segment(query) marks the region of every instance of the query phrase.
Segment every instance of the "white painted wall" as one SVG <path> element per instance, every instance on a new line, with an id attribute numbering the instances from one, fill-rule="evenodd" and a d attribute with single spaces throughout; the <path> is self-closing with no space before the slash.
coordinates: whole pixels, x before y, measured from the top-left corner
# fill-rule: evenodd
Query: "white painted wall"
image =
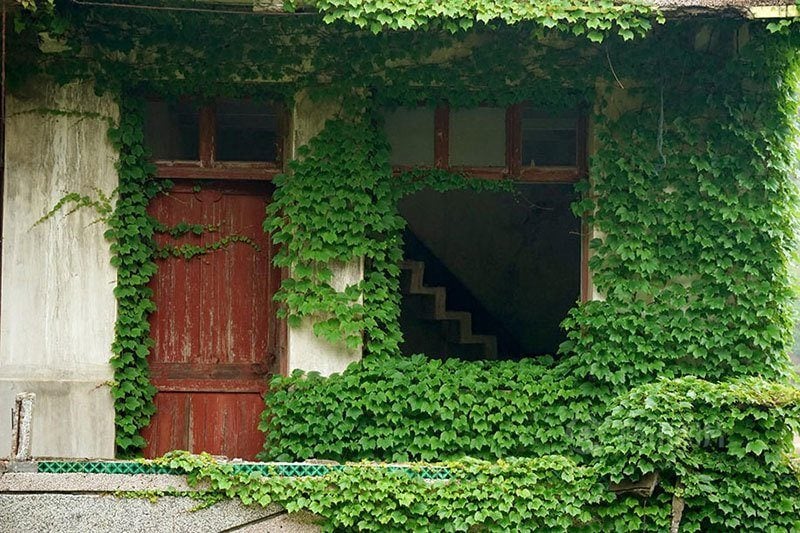
<path id="1" fill-rule="evenodd" d="M 104 238 L 105 224 L 95 222 L 97 214 L 85 208 L 65 217 L 66 209 L 34 228 L 34 223 L 67 193 L 76 192 L 96 197 L 93 186 L 108 194 L 117 186 L 116 152 L 107 140 L 108 122 L 96 118 L 50 115 L 32 111 L 41 108 L 96 113 L 116 119 L 119 109 L 110 97 L 97 97 L 90 84 L 71 84 L 61 88 L 40 79 L 24 90 L 25 98 L 7 97 L 7 110 L 2 257 L 2 294 L 0 298 L 0 457 L 10 452 L 10 410 L 16 393 L 26 391 L 37 393 L 33 429 L 33 452 L 35 456 L 86 457 L 114 457 L 114 409 L 107 382 L 114 377 L 109 362 L 117 306 L 113 294 L 117 274 L 110 264 L 109 244 Z"/>
<path id="2" fill-rule="evenodd" d="M 362 355 L 362 347 L 352 350 L 343 345 L 332 344 L 314 335 L 312 328 L 314 323 L 310 320 L 305 320 L 300 327 L 288 328 L 287 341 L 287 367 L 289 372 L 298 369 L 318 372 L 324 376 L 343 371 L 350 363 L 360 360 Z M 327 120 L 336 116 L 342 110 L 339 102 L 332 101 L 322 102 L 312 100 L 304 91 L 295 97 L 295 105 L 292 112 L 292 132 L 289 152 L 293 158 L 297 158 L 297 148 L 305 144 L 322 130 Z M 341 265 L 332 265 L 333 277 L 332 286 L 338 290 L 343 290 L 348 286 L 360 282 L 364 276 L 363 259 Z"/>
<path id="3" fill-rule="evenodd" d="M 299 327 L 289 328 L 287 342 L 288 372 L 298 369 L 318 372 L 323 375 L 328 375 L 341 372 L 350 364 L 361 359 L 362 348 L 349 349 L 343 344 L 333 344 L 313 334 L 313 322 L 307 318 Z M 364 275 L 363 261 L 359 260 L 342 265 L 332 265 L 333 277 L 331 284 L 336 290 L 342 291 L 349 285 L 355 284 L 362 280 Z"/>

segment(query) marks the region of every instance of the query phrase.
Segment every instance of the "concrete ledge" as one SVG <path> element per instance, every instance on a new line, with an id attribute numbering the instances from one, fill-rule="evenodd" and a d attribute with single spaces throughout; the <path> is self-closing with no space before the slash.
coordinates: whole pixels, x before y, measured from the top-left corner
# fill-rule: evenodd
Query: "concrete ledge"
<path id="1" fill-rule="evenodd" d="M 199 489 L 190 487 L 183 476 L 162 474 L 157 475 L 143 474 L 130 475 L 108 474 L 59 474 L 37 473 L 6 473 L 0 475 L 0 493 L 6 492 L 10 493 L 19 492 L 30 493 L 34 492 L 55 493 L 111 493 L 120 491 L 167 490 L 192 491 Z"/>
<path id="2" fill-rule="evenodd" d="M 36 532 L 81 533 L 149 533 L 153 532 L 178 533 L 245 531 L 250 533 L 281 532 L 311 533 L 319 531 L 318 518 L 311 515 L 289 515 L 279 506 L 245 506 L 237 500 L 227 500 L 199 510 L 200 501 L 191 497 L 192 492 L 202 490 L 202 486 L 191 488 L 183 475 L 162 474 L 34 473 L 0 471 L 0 533 Z M 147 492 L 154 493 L 150 499 Z M 123 494 L 145 492 L 145 494 Z"/>
<path id="3" fill-rule="evenodd" d="M 153 502 L 143 499 L 121 498 L 109 495 L 85 494 L 26 494 L 0 493 L 0 533 L 28 532 L 55 533 L 154 533 L 182 533 L 244 531 L 252 533 L 278 531 L 303 533 L 320 531 L 318 526 L 286 514 L 277 506 L 265 508 L 255 507 L 246 507 L 235 501 L 224 501 L 205 509 L 195 510 L 199 502 L 187 497 L 162 497 Z"/>

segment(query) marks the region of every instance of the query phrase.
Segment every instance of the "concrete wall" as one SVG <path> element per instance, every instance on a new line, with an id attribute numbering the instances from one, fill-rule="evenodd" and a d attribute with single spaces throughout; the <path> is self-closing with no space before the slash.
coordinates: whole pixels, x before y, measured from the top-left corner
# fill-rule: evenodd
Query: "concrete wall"
<path id="1" fill-rule="evenodd" d="M 342 345 L 332 344 L 316 336 L 312 331 L 313 321 L 305 320 L 301 326 L 296 328 L 289 328 L 287 338 L 287 368 L 289 372 L 296 369 L 318 372 L 324 376 L 343 371 L 349 364 L 360 359 L 362 352 L 361 348 L 351 350 Z M 336 116 L 341 110 L 339 102 L 332 101 L 322 102 L 312 100 L 307 93 L 303 92 L 297 95 L 292 113 L 292 134 L 288 152 L 294 160 L 297 156 L 297 149 L 308 142 L 323 129 L 326 121 Z M 363 258 L 350 263 L 341 265 L 332 265 L 333 276 L 332 285 L 338 290 L 343 290 L 348 286 L 360 282 L 364 276 Z"/>
<path id="2" fill-rule="evenodd" d="M 24 91 L 25 98 L 7 97 L 7 110 L 2 257 L 2 293 L 0 301 L 0 456 L 6 456 L 10 449 L 10 410 L 16 392 L 27 391 L 37 393 L 33 430 L 33 452 L 35 456 L 112 457 L 114 452 L 114 410 L 107 383 L 113 376 L 109 361 L 117 305 L 112 293 L 117 275 L 110 263 L 109 243 L 103 238 L 104 224 L 95 222 L 97 214 L 85 208 L 65 217 L 66 209 L 34 228 L 34 223 L 67 193 L 76 192 L 96 197 L 94 186 L 108 195 L 117 185 L 116 154 L 107 139 L 108 122 L 91 117 L 61 116 L 30 111 L 40 109 L 87 112 L 116 117 L 119 109 L 110 97 L 97 97 L 89 84 L 73 84 L 60 88 L 39 79 Z"/>

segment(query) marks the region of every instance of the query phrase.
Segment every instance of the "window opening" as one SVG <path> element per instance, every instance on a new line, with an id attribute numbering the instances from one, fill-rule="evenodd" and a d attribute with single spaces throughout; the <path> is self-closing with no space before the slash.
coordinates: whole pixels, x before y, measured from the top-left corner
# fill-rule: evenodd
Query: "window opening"
<path id="1" fill-rule="evenodd" d="M 246 99 L 221 99 L 215 102 L 201 105 L 190 100 L 171 102 L 152 100 L 147 103 L 145 122 L 145 142 L 151 151 L 160 177 L 175 179 L 203 179 L 270 180 L 281 171 L 284 124 L 286 120 L 284 109 L 272 104 Z"/>
<path id="2" fill-rule="evenodd" d="M 449 149 L 449 165 L 460 167 L 504 167 L 506 162 L 506 141 L 505 110 L 501 108 L 482 108 L 451 110 L 450 114 Z"/>
<path id="3" fill-rule="evenodd" d="M 398 171 L 411 164 L 430 165 L 433 152 L 433 167 L 463 170 L 475 178 L 510 178 L 516 181 L 514 193 L 459 191 L 440 193 L 426 189 L 404 199 L 399 208 L 408 224 L 404 237 L 404 259 L 401 265 L 401 325 L 404 335 L 403 353 L 425 353 L 433 357 L 475 359 L 517 359 L 555 353 L 566 336 L 559 325 L 588 288 L 586 229 L 580 218 L 573 215 L 570 205 L 578 198 L 573 184 L 585 174 L 585 120 L 577 113 L 553 114 L 521 103 L 508 108 L 486 107 L 452 110 L 447 105 L 431 109 L 401 108 L 385 114 L 387 137 L 392 148 L 392 163 Z"/>
<path id="4" fill-rule="evenodd" d="M 526 167 L 549 166 L 577 166 L 577 116 L 554 116 L 544 112 L 525 107 L 522 111 L 521 120 L 521 166 Z"/>
<path id="5" fill-rule="evenodd" d="M 451 110 L 447 104 L 432 108 L 401 108 L 384 112 L 385 132 L 391 148 L 390 162 L 397 171 L 410 166 L 430 166 L 467 172 L 473 177 L 495 179 L 510 177 L 520 181 L 536 183 L 573 183 L 585 176 L 586 130 L 586 118 L 576 111 L 555 114 L 524 104 L 516 104 L 507 108 L 485 107 Z"/>
<path id="6" fill-rule="evenodd" d="M 536 184 L 518 183 L 513 193 L 461 191 L 441 193 L 426 189 L 401 201 L 400 210 L 408 224 L 404 240 L 404 262 L 402 268 L 401 326 L 405 339 L 402 349 L 405 354 L 424 353 L 436 357 L 519 359 L 526 356 L 554 355 L 565 336 L 559 325 L 580 297 L 581 281 L 581 222 L 569 209 L 577 194 L 571 184 Z"/>

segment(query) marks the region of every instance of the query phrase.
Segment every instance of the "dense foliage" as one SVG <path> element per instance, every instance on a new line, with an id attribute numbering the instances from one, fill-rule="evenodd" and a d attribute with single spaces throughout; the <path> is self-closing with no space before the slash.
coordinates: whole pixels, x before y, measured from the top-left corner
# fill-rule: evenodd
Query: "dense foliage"
<path id="1" fill-rule="evenodd" d="M 613 402 L 611 412 L 596 432 L 600 443 L 595 452 L 595 465 L 612 480 L 634 479 L 651 472 L 660 473 L 665 490 L 685 499 L 685 509 L 680 531 L 715 530 L 796 530 L 800 525 L 800 471 L 789 462 L 794 450 L 791 432 L 800 430 L 800 389 L 753 378 L 713 383 L 693 377 L 662 380 L 635 388 Z"/>
<path id="2" fill-rule="evenodd" d="M 376 463 L 354 463 L 320 477 L 286 477 L 233 471 L 230 463 L 219 463 L 207 455 L 194 456 L 179 452 L 165 455 L 158 463 L 187 472 L 190 484 L 205 484 L 201 498 L 211 502 L 224 498 L 238 498 L 245 504 L 280 505 L 290 512 L 307 511 L 327 518 L 322 525 L 328 531 L 469 531 L 476 527 L 499 531 L 517 531 L 581 529 L 600 531 L 598 518 L 605 513 L 600 504 L 611 499 L 592 467 L 581 466 L 563 457 L 514 458 L 493 463 L 473 460 L 435 465 L 449 469 L 449 480 L 430 482 L 406 472 L 387 469 Z"/>
<path id="3" fill-rule="evenodd" d="M 797 428 L 797 391 L 782 385 L 791 373 L 787 355 L 791 328 L 789 259 L 794 249 L 797 197 L 793 176 L 797 170 L 797 34 L 771 35 L 761 28 L 743 29 L 731 24 L 709 35 L 691 25 L 674 27 L 618 55 L 620 43 L 611 48 L 616 72 L 635 73 L 640 82 L 625 91 L 613 76 L 600 86 L 594 118 L 599 149 L 591 164 L 591 182 L 574 211 L 588 214 L 597 231 L 591 262 L 594 283 L 604 298 L 577 306 L 564 323 L 569 335 L 556 363 L 441 363 L 424 360 L 369 359 L 331 378 L 298 375 L 275 378 L 262 426 L 269 438 L 264 457 L 287 459 L 319 457 L 347 460 L 379 457 L 400 460 L 442 460 L 467 455 L 490 459 L 509 454 L 557 454 L 595 465 L 607 479 L 633 478 L 656 471 L 661 475 L 661 495 L 672 495 L 687 502 L 682 527 L 689 530 L 715 528 L 796 529 L 800 485 L 790 463 L 791 428 Z M 625 499 L 606 508 L 616 527 L 663 529 L 671 501 L 659 495 L 634 514 L 614 514 Z"/>
<path id="4" fill-rule="evenodd" d="M 574 456 L 551 455 L 553 449 L 577 450 L 575 434 L 586 424 L 572 416 L 581 410 L 572 399 L 580 394 L 574 382 L 557 383 L 558 365 L 508 362 L 498 364 L 428 361 L 418 356 L 405 361 L 397 358 L 373 359 L 330 378 L 284 378 L 281 385 L 306 398 L 305 417 L 312 408 L 324 410 L 305 427 L 294 426 L 302 435 L 284 433 L 278 417 L 287 416 L 285 389 L 274 394 L 276 443 L 287 443 L 305 457 L 319 451 L 353 459 L 375 456 L 403 460 L 429 449 L 438 457 L 461 457 L 444 463 L 413 464 L 409 467 L 447 467 L 450 479 L 433 483 L 361 462 L 317 478 L 290 478 L 233 472 L 230 464 L 218 464 L 209 458 L 176 454 L 161 461 L 189 472 L 191 480 L 207 482 L 210 501 L 237 496 L 245 503 L 280 504 L 290 511 L 308 511 L 322 516 L 331 530 L 414 530 L 432 528 L 445 531 L 462 531 L 479 524 L 502 532 L 534 529 L 603 531 L 666 530 L 670 524 L 671 493 L 686 501 L 681 530 L 796 530 L 800 525 L 800 470 L 790 462 L 792 430 L 800 424 L 800 391 L 754 378 L 715 383 L 689 377 L 646 384 L 613 401 L 609 415 L 597 432 L 598 444 L 592 447 L 591 467 Z M 608 492 L 608 482 L 635 478 L 655 472 L 663 488 L 647 500 Z M 526 459 L 496 459 L 510 453 L 526 454 Z M 341 442 L 351 442 L 351 449 L 340 450 Z M 463 458 L 467 451 L 484 459 Z M 358 435 L 356 449 L 348 435 Z"/>
<path id="5" fill-rule="evenodd" d="M 598 0 L 591 2 L 583 0 L 552 0 L 548 2 L 520 2 L 513 0 L 450 0 L 439 2 L 431 2 L 424 0 L 410 0 L 392 1 L 378 0 L 355 2 L 344 0 L 302 0 L 288 3 L 317 9 L 324 15 L 323 20 L 327 23 L 341 20 L 372 31 L 376 33 L 386 29 L 399 30 L 431 30 L 439 27 L 452 32 L 468 30 L 477 23 L 504 22 L 510 24 L 522 22 L 532 22 L 544 28 L 551 28 L 575 35 L 585 35 L 590 41 L 601 42 L 608 32 L 620 35 L 626 41 L 645 34 L 652 27 L 652 19 L 664 20 L 649 3 L 641 1 L 620 2 L 612 0 Z"/>
<path id="6" fill-rule="evenodd" d="M 416 355 L 410 358 L 374 357 L 329 378 L 299 373 L 273 380 L 262 425 L 266 434 L 265 459 L 290 460 L 300 458 L 334 458 L 351 461 L 376 458 L 393 461 L 457 459 L 466 455 L 486 459 L 514 456 L 527 456 L 581 449 L 580 442 L 572 432 L 584 417 L 572 404 L 577 395 L 577 382 L 550 364 L 529 359 L 518 362 L 466 362 L 459 360 L 439 361 Z M 313 409 L 315 417 L 307 417 Z"/>
<path id="7" fill-rule="evenodd" d="M 281 247 L 275 259 L 275 265 L 291 268 L 292 278 L 284 281 L 275 299 L 285 302 L 290 326 L 298 326 L 304 317 L 315 317 L 314 332 L 332 342 L 345 341 L 349 347 L 358 347 L 362 341 L 362 332 L 367 332 L 370 349 L 396 351 L 400 333 L 398 325 L 399 290 L 394 281 L 399 274 L 398 263 L 402 256 L 399 232 L 404 223 L 396 210 L 397 195 L 388 178 L 388 148 L 383 144 L 374 142 L 374 133 L 367 122 L 350 124 L 345 121 L 335 121 L 299 153 L 300 161 L 291 162 L 292 174 L 279 177 L 276 181 L 277 188 L 264 228 Z M 332 274 L 331 265 L 357 261 L 362 259 L 371 266 L 362 283 L 338 290 L 331 286 Z M 342 179 L 342 169 L 347 169 L 347 179 Z"/>

